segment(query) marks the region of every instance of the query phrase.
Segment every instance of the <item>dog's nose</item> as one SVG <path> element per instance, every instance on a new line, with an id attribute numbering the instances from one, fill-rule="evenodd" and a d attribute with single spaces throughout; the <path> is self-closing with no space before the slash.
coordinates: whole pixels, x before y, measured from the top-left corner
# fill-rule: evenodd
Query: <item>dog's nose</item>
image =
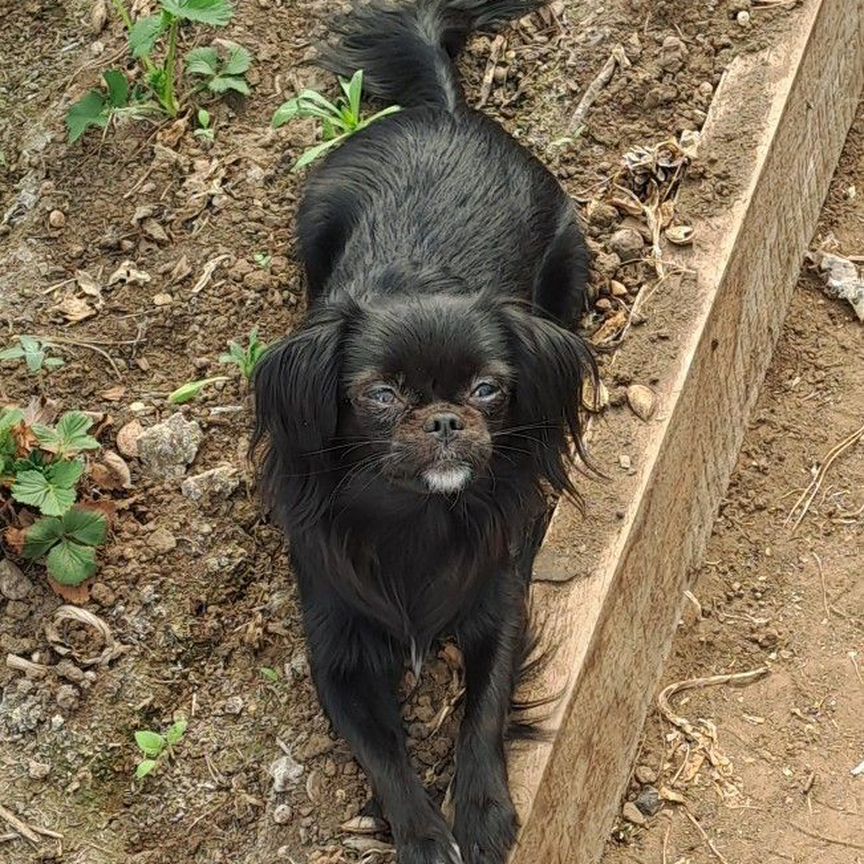
<path id="1" fill-rule="evenodd" d="M 446 441 L 458 432 L 464 429 L 464 423 L 460 417 L 454 413 L 439 413 L 431 416 L 427 419 L 424 425 L 424 431 L 443 441 Z"/>

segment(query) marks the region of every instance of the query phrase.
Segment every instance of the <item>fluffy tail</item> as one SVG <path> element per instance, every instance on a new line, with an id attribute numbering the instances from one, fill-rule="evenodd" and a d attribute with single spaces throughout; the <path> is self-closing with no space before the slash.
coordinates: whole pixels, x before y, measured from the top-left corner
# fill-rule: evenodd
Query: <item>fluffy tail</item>
<path id="1" fill-rule="evenodd" d="M 547 0 L 411 0 L 397 4 L 388 0 L 370 0 L 361 4 L 356 1 L 353 11 L 337 20 L 331 28 L 338 41 L 322 48 L 319 65 L 346 78 L 362 68 L 366 92 L 388 103 L 408 107 L 432 105 L 452 111 L 463 101 L 454 62 L 470 33 L 475 30 L 493 30 L 544 5 Z"/>

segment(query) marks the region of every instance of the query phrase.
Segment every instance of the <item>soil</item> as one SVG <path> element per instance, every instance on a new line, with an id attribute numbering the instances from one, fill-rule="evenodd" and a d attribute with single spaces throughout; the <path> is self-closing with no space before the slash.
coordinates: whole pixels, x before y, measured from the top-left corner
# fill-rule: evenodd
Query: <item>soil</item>
<path id="1" fill-rule="evenodd" d="M 603 855 L 603 864 L 664 862 L 684 864 L 780 862 L 854 864 L 864 862 L 864 777 L 851 773 L 864 759 L 864 586 L 860 574 L 864 540 L 864 441 L 837 457 L 798 528 L 786 519 L 832 448 L 864 424 L 864 330 L 847 303 L 826 299 L 818 276 L 804 269 L 781 338 L 700 570 L 694 576 L 691 590 L 702 610 L 692 604 L 681 626 L 664 673 L 661 689 L 676 682 L 767 667 L 771 673 L 746 687 L 708 686 L 671 697 L 671 710 L 707 734 L 713 728 L 716 740 L 687 737 L 656 708 L 648 719 L 625 807 L 638 799 L 647 802 L 665 787 L 678 793 L 684 803 L 669 803 L 642 828 L 622 819 Z M 864 245 L 864 107 L 862 103 L 825 205 L 812 248 L 836 245 L 843 256 L 861 255 Z"/>
<path id="2" fill-rule="evenodd" d="M 193 111 L 170 123 L 121 122 L 67 146 L 61 122 L 68 105 L 97 83 L 102 70 L 126 63 L 122 28 L 114 19 L 98 34 L 90 29 L 90 5 L 80 0 L 23 0 L 0 18 L 0 315 L 4 345 L 21 332 L 55 339 L 65 367 L 37 378 L 4 364 L 0 404 L 45 400 L 49 410 L 85 409 L 99 418 L 103 447 L 117 449 L 117 433 L 134 419 L 149 428 L 178 411 L 201 426 L 203 437 L 189 475 L 230 463 L 242 481 L 233 493 L 195 502 L 182 493 L 180 480 L 161 481 L 130 456 L 131 490 L 108 492 L 91 479 L 89 495 L 116 500 L 117 514 L 97 575 L 79 601 L 106 624 L 124 651 L 104 663 L 86 666 L 93 629 L 67 622 L 59 629 L 74 651 L 63 657 L 47 627 L 61 603 L 39 567 L 23 563 L 29 586 L 23 599 L 0 599 L 0 650 L 54 668 L 43 675 L 0 670 L 0 803 L 28 824 L 63 836 L 41 835 L 38 845 L 0 832 L 0 862 L 59 860 L 84 864 L 187 862 L 371 862 L 393 858 L 374 816 L 343 831 L 342 824 L 370 811 L 367 787 L 345 744 L 332 738 L 309 681 L 291 576 L 280 536 L 259 513 L 245 456 L 250 418 L 248 387 L 217 358 L 256 327 L 267 343 L 291 331 L 303 313 L 302 283 L 293 257 L 293 213 L 303 182 L 290 165 L 316 139 L 313 125 L 301 122 L 274 133 L 268 122 L 279 103 L 307 85 L 332 91 L 332 82 L 306 62 L 332 5 L 320 0 L 243 2 L 223 35 L 254 50 L 253 95 L 207 105 L 216 120 L 212 144 L 194 135 Z M 594 201 L 629 151 L 700 129 L 723 70 L 735 54 L 778 42 L 795 9 L 750 7 L 748 0 L 559 2 L 549 14 L 532 16 L 505 34 L 505 42 L 476 37 L 462 63 L 468 97 L 495 117 L 546 162 L 585 210 L 597 304 L 584 326 L 595 333 L 628 306 L 653 273 L 644 257 L 622 266 L 620 227 L 645 228 Z M 776 718 L 793 697 L 809 735 L 825 745 L 809 800 L 860 813 L 862 804 L 828 783 L 863 757 L 860 737 L 841 754 L 838 728 L 853 736 L 855 669 L 844 652 L 854 648 L 856 598 L 851 555 L 859 526 L 833 524 L 858 491 L 849 477 L 805 521 L 779 578 L 781 527 L 771 521 L 771 579 L 758 579 L 767 539 L 731 572 L 746 543 L 722 528 L 774 514 L 774 500 L 735 480 L 748 502 L 726 505 L 719 529 L 731 551 L 702 580 L 742 584 L 725 609 L 768 604 L 777 621 L 777 672 L 743 694 L 749 700 L 761 691 L 765 725 L 734 727 L 739 735 L 770 730 L 765 694 L 774 693 Z M 791 473 L 780 494 L 806 483 L 809 463 L 846 431 L 854 414 L 854 330 L 844 309 L 812 301 L 806 308 L 832 317 L 830 335 L 805 325 L 779 356 L 799 365 L 794 376 L 771 378 L 795 407 L 792 428 L 819 436 L 778 464 Z M 459 657 L 445 647 L 428 668 L 403 709 L 418 769 L 439 799 L 447 788 L 460 681 Z M 822 555 L 831 604 L 844 612 L 816 630 L 822 596 L 805 591 L 801 544 L 817 523 L 822 536 L 846 537 L 848 555 Z M 164 730 L 183 717 L 189 729 L 171 758 L 144 781 L 134 781 L 136 729 Z M 707 617 L 686 656 L 727 671 L 730 628 L 699 587 Z M 786 409 L 766 419 L 746 478 L 767 482 L 785 432 Z M 781 770 L 816 753 L 789 753 L 779 747 L 780 774 L 738 758 L 735 769 L 755 775 L 772 807 L 793 787 Z M 567 126 L 574 107 L 619 43 L 628 61 L 600 91 L 578 135 Z M 229 376 L 180 409 L 165 396 L 185 381 L 223 374 Z M 735 174 L 720 162 L 705 207 L 718 207 L 734 192 Z M 653 827 L 625 838 L 609 855 L 636 855 L 662 833 Z M 795 660 L 814 644 L 826 646 L 807 676 L 795 679 Z M 107 282 L 127 260 L 150 279 Z M 842 812 L 820 824 L 826 833 L 852 837 Z M 691 835 L 675 833 L 668 848 L 703 854 Z M 192 29 L 181 36 L 181 50 L 208 42 L 213 34 Z M 741 664 L 765 653 L 741 631 Z M 68 319 L 73 300 L 86 302 L 94 314 L 74 324 Z M 676 815 L 671 824 L 684 833 L 688 824 Z M 773 590 L 748 595 L 766 580 Z M 139 15 L 156 4 L 137 0 Z M 674 318 L 651 326 L 675 328 Z M 707 690 L 692 699 L 720 698 Z"/>

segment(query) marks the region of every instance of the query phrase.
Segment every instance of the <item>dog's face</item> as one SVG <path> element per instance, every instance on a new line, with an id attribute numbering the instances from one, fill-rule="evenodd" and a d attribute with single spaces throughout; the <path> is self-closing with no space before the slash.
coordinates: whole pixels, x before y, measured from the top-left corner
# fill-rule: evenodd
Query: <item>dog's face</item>
<path id="1" fill-rule="evenodd" d="M 488 475 L 497 435 L 506 428 L 516 371 L 509 357 L 506 334 L 483 304 L 459 297 L 437 297 L 390 304 L 366 312 L 362 326 L 354 329 L 344 338 L 342 379 L 345 402 L 339 425 L 339 436 L 353 442 L 367 442 L 362 455 L 392 482 L 420 491 L 442 494 L 458 493 L 479 477 Z"/>
<path id="2" fill-rule="evenodd" d="M 494 481 L 507 471 L 547 482 L 556 490 L 572 490 L 568 476 L 570 453 L 567 434 L 579 435 L 579 407 L 582 379 L 593 371 L 590 353 L 579 337 L 517 304 L 481 295 L 435 294 L 418 297 L 401 292 L 374 298 L 374 305 L 344 299 L 315 311 L 301 330 L 269 351 L 256 373 L 257 440 L 268 439 L 268 456 L 262 475 L 265 497 L 282 509 L 286 522 L 297 524 L 321 514 L 336 489 L 346 490 L 350 479 L 361 483 L 371 475 L 418 494 L 451 496 L 465 492 L 474 482 Z"/>

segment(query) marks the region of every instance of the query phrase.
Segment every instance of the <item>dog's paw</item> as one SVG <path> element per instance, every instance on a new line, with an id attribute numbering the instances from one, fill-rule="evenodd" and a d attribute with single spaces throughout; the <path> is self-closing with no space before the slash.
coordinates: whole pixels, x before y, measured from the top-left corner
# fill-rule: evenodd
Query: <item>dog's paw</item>
<path id="1" fill-rule="evenodd" d="M 436 838 L 403 842 L 397 845 L 397 864 L 465 864 L 457 844 L 450 838 Z"/>
<path id="2" fill-rule="evenodd" d="M 461 851 L 464 864 L 504 864 L 509 851 L 515 843 L 518 829 L 518 821 L 516 812 L 508 794 L 491 799 L 486 799 L 481 802 L 463 802 L 461 807 L 457 804 L 454 834 Z"/>

